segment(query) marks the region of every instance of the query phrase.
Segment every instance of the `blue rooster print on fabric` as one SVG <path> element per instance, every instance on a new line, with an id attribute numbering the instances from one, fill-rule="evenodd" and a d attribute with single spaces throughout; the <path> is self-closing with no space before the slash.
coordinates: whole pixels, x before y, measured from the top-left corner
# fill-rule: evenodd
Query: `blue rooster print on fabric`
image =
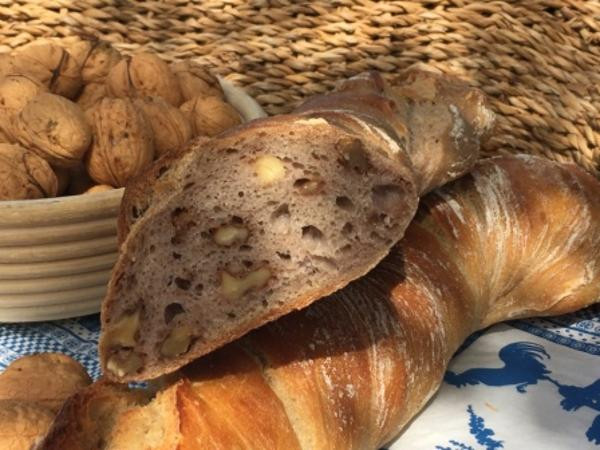
<path id="1" fill-rule="evenodd" d="M 476 368 L 467 370 L 461 373 L 447 372 L 444 379 L 447 383 L 460 388 L 469 385 L 483 384 L 489 386 L 506 386 L 515 385 L 518 392 L 525 393 L 527 386 L 536 384 L 543 380 L 550 382 L 556 386 L 561 397 L 560 407 L 566 411 L 574 411 L 584 406 L 600 413 L 600 379 L 587 386 L 581 387 L 562 384 L 550 376 L 551 373 L 542 362 L 543 358 L 550 359 L 549 355 L 541 345 L 529 342 L 519 342 L 506 345 L 499 352 L 499 358 L 506 364 L 501 368 Z M 600 414 L 593 421 L 586 433 L 587 440 L 600 446 Z"/>
<path id="2" fill-rule="evenodd" d="M 600 379 L 585 387 L 580 387 L 561 384 L 552 378 L 547 379 L 558 387 L 558 392 L 563 398 L 559 405 L 566 411 L 575 411 L 581 407 L 586 406 L 596 411 L 600 412 Z M 589 441 L 594 443 L 600 446 L 600 413 L 593 421 L 590 427 L 586 432 L 586 436 Z"/>
<path id="3" fill-rule="evenodd" d="M 450 371 L 446 372 L 444 379 L 447 383 L 459 387 L 469 385 L 484 384 L 490 386 L 498 386 L 515 385 L 518 392 L 525 393 L 527 386 L 536 384 L 540 380 L 545 379 L 550 372 L 540 360 L 550 357 L 541 345 L 528 342 L 518 342 L 507 345 L 500 350 L 499 357 L 504 363 L 504 367 L 496 368 L 480 368 L 470 369 L 459 374 Z"/>

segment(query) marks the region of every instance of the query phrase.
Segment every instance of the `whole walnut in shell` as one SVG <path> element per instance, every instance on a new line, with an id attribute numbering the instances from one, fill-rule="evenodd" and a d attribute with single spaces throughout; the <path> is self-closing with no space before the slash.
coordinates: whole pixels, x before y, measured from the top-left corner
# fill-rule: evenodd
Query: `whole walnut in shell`
<path id="1" fill-rule="evenodd" d="M 11 54 L 7 52 L 1 52 L 0 55 L 0 77 L 3 77 L 11 73 L 12 67 L 13 67 L 13 63 L 12 62 L 13 58 Z"/>
<path id="2" fill-rule="evenodd" d="M 63 48 L 56 44 L 50 43 L 37 43 L 33 43 L 20 48 L 13 53 L 11 72 L 21 74 L 27 74 L 43 83 L 51 92 L 72 99 L 76 97 L 82 86 L 81 69 L 75 59 Z"/>
<path id="3" fill-rule="evenodd" d="M 182 101 L 181 91 L 177 79 L 166 62 L 156 55 L 147 53 L 139 53 L 129 58 L 125 58 L 112 68 L 106 80 L 109 93 L 116 97 L 127 97 L 160 96 L 173 106 L 179 106 Z"/>
<path id="4" fill-rule="evenodd" d="M 171 69 L 177 78 L 182 94 L 184 103 L 198 96 L 205 97 L 214 96 L 223 98 L 223 92 L 217 79 L 207 70 L 199 64 L 188 60 L 170 64 Z"/>
<path id="5" fill-rule="evenodd" d="M 181 109 L 191 122 L 194 136 L 214 136 L 225 130 L 241 123 L 241 118 L 239 113 L 230 105 L 218 97 L 196 97 L 182 105 Z"/>
<path id="6" fill-rule="evenodd" d="M 97 103 L 103 98 L 107 96 L 107 89 L 105 84 L 101 83 L 92 82 L 85 85 L 83 89 L 77 99 L 76 102 L 84 111 L 95 105 Z"/>
<path id="7" fill-rule="evenodd" d="M 77 42 L 71 43 L 67 45 L 67 49 L 76 61 L 81 69 L 81 75 L 84 83 L 100 83 L 104 81 L 110 71 L 122 58 L 121 54 L 107 42 L 102 41 L 95 39 L 84 39 Z"/>
<path id="8" fill-rule="evenodd" d="M 142 112 L 136 107 L 130 99 L 110 98 L 105 98 L 86 112 L 86 117 L 92 126 L 93 134 L 93 143 L 86 157 L 85 164 L 91 178 L 99 184 L 105 184 L 117 187 L 123 187 L 129 179 L 139 173 L 152 162 L 154 155 L 154 146 L 151 127 L 147 122 Z"/>
<path id="9" fill-rule="evenodd" d="M 82 159 L 91 142 L 91 132 L 80 107 L 71 101 L 63 97 L 48 93 L 42 93 L 30 100 L 20 113 L 11 120 L 11 131 L 16 140 L 25 147 L 30 149 L 57 167 L 73 167 Z"/>
<path id="10" fill-rule="evenodd" d="M 4 135 L 7 142 L 13 142 L 14 138 L 11 133 L 9 124 L 13 117 L 21 111 L 25 107 L 28 102 L 40 93 L 47 91 L 46 87 L 37 80 L 26 75 L 8 75 L 0 79 L 0 134 Z"/>
<path id="11" fill-rule="evenodd" d="M 0 181 L 0 200 L 15 200 L 32 199 L 56 196 L 58 187 L 57 177 L 48 163 L 34 153 L 27 150 L 18 145 L 8 144 L 4 143 L 0 145 Z"/>
<path id="12" fill-rule="evenodd" d="M 177 108 L 169 104 L 160 97 L 144 97 L 135 100 L 134 104 L 143 112 L 153 131 L 155 148 L 157 156 L 161 156 L 166 153 L 179 150 L 188 143 L 192 136 L 192 130 L 190 122 L 184 113 Z"/>

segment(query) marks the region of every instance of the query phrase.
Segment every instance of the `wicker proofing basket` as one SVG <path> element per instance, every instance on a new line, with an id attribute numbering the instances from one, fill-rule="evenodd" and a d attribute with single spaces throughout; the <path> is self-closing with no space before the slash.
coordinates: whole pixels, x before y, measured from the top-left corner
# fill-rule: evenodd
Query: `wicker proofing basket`
<path id="1" fill-rule="evenodd" d="M 415 62 L 425 62 L 446 72 L 456 73 L 487 92 L 498 118 L 497 132 L 484 149 L 486 154 L 501 152 L 525 152 L 578 163 L 598 176 L 600 172 L 600 1 L 565 0 L 488 2 L 462 1 L 314 1 L 310 2 L 219 0 L 189 2 L 184 0 L 142 1 L 116 0 L 0 0 L 0 51 L 6 51 L 41 37 L 60 37 L 76 35 L 94 35 L 111 42 L 125 53 L 147 48 L 171 60 L 193 57 L 244 88 L 271 113 L 289 112 L 302 97 L 330 90 L 338 80 L 372 68 L 390 77 Z M 26 320 L 80 314 L 98 309 L 85 306 L 94 289 L 103 290 L 115 250 L 113 222 L 104 219 L 115 212 L 121 195 L 117 192 L 104 194 L 96 209 L 73 208 L 72 222 L 66 223 L 55 200 L 36 202 L 0 210 L 0 286 L 3 281 L 9 288 L 0 288 L 0 320 Z M 18 247 L 25 242 L 26 210 L 36 207 L 52 211 L 44 228 L 49 233 L 36 235 L 36 248 L 21 247 L 24 263 L 69 282 L 73 292 L 70 315 L 64 306 L 56 306 L 41 317 L 34 312 L 42 310 L 34 304 L 53 295 L 35 291 L 45 283 L 26 275 L 7 283 L 8 265 L 15 263 L 1 247 L 8 244 Z M 46 236 L 79 226 L 75 223 L 88 220 L 76 244 L 72 244 L 74 258 L 82 258 L 76 274 L 69 275 L 59 265 L 42 264 L 40 257 L 53 249 Z M 1 315 L 6 304 L 29 309 L 21 314 Z M 94 287 L 82 293 L 84 278 Z M 86 251 L 86 238 L 95 251 Z"/>
<path id="2" fill-rule="evenodd" d="M 116 220 L 123 188 L 102 193 L 38 200 L 0 202 L 0 321 L 9 322 L 19 321 L 46 320 L 89 314 L 98 311 L 99 303 L 105 292 L 111 269 L 117 257 Z"/>

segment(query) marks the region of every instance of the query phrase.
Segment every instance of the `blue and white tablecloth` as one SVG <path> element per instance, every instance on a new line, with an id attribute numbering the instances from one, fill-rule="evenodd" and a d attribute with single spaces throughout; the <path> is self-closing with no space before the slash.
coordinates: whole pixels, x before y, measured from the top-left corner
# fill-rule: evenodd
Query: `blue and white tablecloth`
<path id="1" fill-rule="evenodd" d="M 600 304 L 574 314 L 559 317 L 511 322 L 495 326 L 471 337 L 452 360 L 441 389 L 425 409 L 389 449 L 469 450 L 522 449 L 600 449 Z M 0 324 L 0 370 L 20 356 L 37 352 L 56 351 L 65 353 L 80 361 L 95 379 L 100 375 L 96 346 L 99 334 L 98 315 L 77 319 L 35 324 Z"/>

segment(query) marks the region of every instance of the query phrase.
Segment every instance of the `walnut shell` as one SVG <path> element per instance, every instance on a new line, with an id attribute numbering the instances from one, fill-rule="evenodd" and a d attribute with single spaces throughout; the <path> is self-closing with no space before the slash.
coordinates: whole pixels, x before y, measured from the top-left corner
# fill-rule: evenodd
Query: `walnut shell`
<path id="1" fill-rule="evenodd" d="M 12 64 L 12 73 L 27 74 L 35 78 L 44 84 L 51 92 L 71 99 L 76 97 L 80 90 L 83 83 L 81 75 L 81 69 L 75 59 L 71 57 L 68 52 L 57 44 L 47 43 L 40 44 L 35 42 L 18 49 L 13 53 Z"/>
<path id="2" fill-rule="evenodd" d="M 91 187 L 84 192 L 84 194 L 91 194 L 104 192 L 114 190 L 114 187 L 109 185 L 98 184 Z"/>
<path id="3" fill-rule="evenodd" d="M 156 155 L 161 156 L 166 153 L 178 150 L 187 144 L 192 137 L 192 128 L 188 119 L 184 113 L 177 108 L 169 104 L 160 97 L 145 97 L 134 100 L 134 103 L 144 114 L 153 132 Z"/>
<path id="4" fill-rule="evenodd" d="M 65 40 L 59 43 L 69 54 L 75 61 L 81 70 L 89 55 L 94 45 L 92 40 L 86 39 L 81 39 L 68 42 Z"/>
<path id="5" fill-rule="evenodd" d="M 19 143 L 35 152 L 57 167 L 72 167 L 79 162 L 90 145 L 91 139 L 91 132 L 80 107 L 66 98 L 48 93 L 42 93 L 32 99 L 18 115 L 11 120 L 11 132 Z"/>
<path id="6" fill-rule="evenodd" d="M 48 163 L 43 159 L 34 153 L 27 150 L 18 145 L 6 144 L 0 144 L 0 179 L 3 181 L 0 184 L 0 200 L 14 200 L 31 199 L 49 197 L 53 197 L 57 195 L 58 184 L 57 177 Z"/>
<path id="7" fill-rule="evenodd" d="M 106 80 L 109 93 L 117 97 L 127 97 L 160 96 L 173 106 L 179 106 L 182 101 L 182 97 L 178 81 L 165 61 L 153 54 L 145 53 L 139 53 L 129 58 L 125 58 L 112 68 Z"/>
<path id="8" fill-rule="evenodd" d="M 107 96 L 107 89 L 105 84 L 101 83 L 92 82 L 85 85 L 83 89 L 77 99 L 76 102 L 84 111 L 90 108 L 100 101 L 103 98 Z"/>
<path id="9" fill-rule="evenodd" d="M 6 52 L 2 52 L 1 54 L 0 52 L 0 77 L 3 77 L 7 75 L 12 73 L 13 61 L 13 57 L 10 53 Z"/>
<path id="10" fill-rule="evenodd" d="M 108 43 L 103 41 L 88 41 L 83 44 L 79 44 L 79 51 L 87 47 L 89 50 L 81 65 L 82 69 L 81 73 L 84 83 L 99 83 L 104 82 L 111 69 L 119 63 L 123 57 L 117 50 Z"/>
<path id="11" fill-rule="evenodd" d="M 55 413 L 49 409 L 33 402 L 28 402 L 13 400 L 0 400 L 0 426 L 3 432 L 0 435 L 0 448 L 15 450 L 29 450 L 35 447 L 41 441 L 48 431 L 55 417 Z"/>
<path id="12" fill-rule="evenodd" d="M 230 105 L 218 97 L 196 97 L 183 104 L 180 109 L 187 115 L 192 125 L 194 136 L 214 136 L 225 130 L 241 123 L 241 118 L 238 112 Z"/>
<path id="13" fill-rule="evenodd" d="M 223 98 L 224 94 L 218 81 L 209 71 L 199 64 L 187 60 L 171 64 L 170 66 L 179 83 L 184 102 L 188 101 L 198 96 L 206 97 L 213 96 Z"/>
<path id="14" fill-rule="evenodd" d="M 104 98 L 85 113 L 92 126 L 93 134 L 93 143 L 86 157 L 85 164 L 91 178 L 99 184 L 106 184 L 116 187 L 123 187 L 129 179 L 139 173 L 152 162 L 154 155 L 154 147 L 152 131 L 142 112 L 135 107 L 131 100 L 127 99 Z"/>
<path id="15" fill-rule="evenodd" d="M 26 75 L 8 75 L 0 79 L 0 134 L 4 135 L 7 142 L 14 142 L 14 137 L 11 132 L 9 124 L 13 117 L 21 111 L 25 107 L 28 102 L 40 93 L 47 91 L 46 87 L 37 80 Z"/>

